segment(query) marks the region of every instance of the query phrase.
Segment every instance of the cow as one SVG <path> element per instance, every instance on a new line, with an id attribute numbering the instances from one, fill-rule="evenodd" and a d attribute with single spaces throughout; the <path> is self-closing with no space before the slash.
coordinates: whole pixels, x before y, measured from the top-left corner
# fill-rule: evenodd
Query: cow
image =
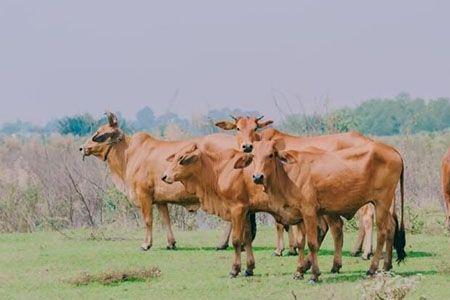
<path id="1" fill-rule="evenodd" d="M 382 143 L 374 142 L 360 146 L 332 152 L 328 152 L 314 147 L 310 147 L 302 151 L 290 150 L 278 150 L 285 147 L 277 147 L 277 141 L 262 141 L 254 143 L 254 156 L 239 159 L 244 162 L 239 166 L 246 167 L 253 161 L 253 170 L 252 179 L 254 183 L 263 186 L 265 191 L 270 197 L 277 200 L 278 211 L 277 216 L 282 224 L 295 224 L 303 220 L 312 266 L 312 273 L 311 282 L 317 282 L 320 273 L 318 265 L 317 252 L 319 247 L 318 236 L 318 216 L 325 215 L 341 216 L 350 220 L 362 206 L 372 203 L 376 210 L 377 240 L 376 248 L 367 275 L 374 275 L 378 269 L 379 261 L 382 255 L 383 247 L 386 243 L 386 255 L 382 269 L 389 271 L 392 267 L 392 247 L 395 247 L 397 254 L 397 263 L 403 261 L 406 256 L 404 248 L 406 242 L 403 218 L 404 196 L 404 171 L 402 157 L 395 149 Z M 399 227 L 396 215 L 390 212 L 396 188 L 399 182 L 401 198 L 401 219 Z M 296 278 L 303 278 L 305 264 L 302 246 L 299 244 L 299 257 Z M 292 168 L 289 173 L 285 170 L 288 164 Z M 279 141 L 282 145 L 285 141 Z"/>
<path id="2" fill-rule="evenodd" d="M 442 190 L 444 197 L 444 203 L 446 210 L 446 214 L 445 223 L 448 231 L 450 232 L 450 148 L 445 154 L 443 157 L 441 164 L 441 180 Z"/>
<path id="3" fill-rule="evenodd" d="M 373 141 L 357 132 L 353 132 L 318 136 L 311 136 L 305 137 L 286 134 L 273 128 L 267 128 L 274 122 L 271 120 L 262 121 L 263 117 L 239 117 L 231 116 L 233 121 L 221 121 L 214 124 L 218 127 L 225 130 L 236 130 L 237 147 L 246 153 L 251 153 L 253 149 L 253 142 L 261 140 L 283 140 L 283 144 L 285 149 L 301 150 L 307 147 L 312 146 L 328 151 L 334 151 L 362 145 Z M 352 252 L 355 257 L 360 253 L 362 247 L 362 259 L 368 259 L 372 252 L 372 226 L 374 210 L 369 207 L 363 207 L 357 213 L 360 224 L 358 234 L 358 239 Z M 277 224 L 277 234 L 275 256 L 281 256 L 284 249 L 283 232 L 284 226 Z M 303 234 L 297 228 L 289 229 L 289 254 L 295 254 L 296 243 L 295 238 L 295 233 Z"/>
<path id="4" fill-rule="evenodd" d="M 107 113 L 108 123 L 99 127 L 95 133 L 79 149 L 84 157 L 92 155 L 104 161 L 108 164 L 115 186 L 129 198 L 136 206 L 140 207 L 146 229 L 146 236 L 140 248 L 145 251 L 151 248 L 153 241 L 152 229 L 153 223 L 153 204 L 156 204 L 167 231 L 167 249 L 176 249 L 176 242 L 171 227 L 169 213 L 167 204 L 170 203 L 185 206 L 188 210 L 193 211 L 199 208 L 198 198 L 194 195 L 186 192 L 182 184 L 168 185 L 160 180 L 160 174 L 164 171 L 168 164 L 163 158 L 172 153 L 193 142 L 201 143 L 205 142 L 210 146 L 218 149 L 234 147 L 235 141 L 234 137 L 226 134 L 215 134 L 199 138 L 182 141 L 163 141 L 155 138 L 146 133 L 140 132 L 130 136 L 126 135 L 120 128 L 117 116 L 112 113 Z"/>
<path id="5" fill-rule="evenodd" d="M 236 163 L 242 164 L 241 159 L 249 155 L 234 149 L 219 152 L 201 149 L 194 143 L 167 157 L 166 160 L 171 163 L 161 178 L 167 183 L 171 184 L 178 181 L 184 185 L 187 191 L 196 195 L 200 200 L 202 209 L 208 213 L 216 215 L 232 223 L 232 243 L 235 251 L 230 276 L 235 278 L 241 271 L 241 246 L 244 245 L 247 256 L 247 268 L 244 276 L 252 276 L 255 263 L 248 227 L 248 218 L 253 213 L 262 211 L 276 214 L 278 206 L 273 203 L 277 203 L 277 199 L 272 199 L 264 192 L 262 187 L 254 184 L 251 179 L 249 168 L 239 167 Z M 342 232 L 342 221 L 340 217 L 328 216 L 327 222 L 340 230 L 332 233 L 338 238 L 334 242 L 342 242 L 342 236 L 337 235 Z M 342 265 L 340 249 L 342 249 L 342 244 L 335 245 L 336 251 L 333 263 L 332 272 L 337 273 Z M 323 240 L 325 233 L 328 229 L 325 220 L 320 225 L 320 232 L 319 243 Z"/>

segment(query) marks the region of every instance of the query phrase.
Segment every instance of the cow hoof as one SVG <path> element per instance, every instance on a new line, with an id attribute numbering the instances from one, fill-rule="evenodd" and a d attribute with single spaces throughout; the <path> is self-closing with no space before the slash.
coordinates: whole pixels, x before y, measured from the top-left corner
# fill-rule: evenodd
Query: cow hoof
<path id="1" fill-rule="evenodd" d="M 245 277 L 250 277 L 254 275 L 253 272 L 253 270 L 246 270 L 244 274 Z"/>
<path id="2" fill-rule="evenodd" d="M 376 273 L 377 272 L 370 269 L 366 272 L 366 274 L 368 277 L 372 277 L 375 276 Z"/>
<path id="3" fill-rule="evenodd" d="M 298 255 L 297 251 L 289 251 L 287 255 L 290 256 L 297 256 Z"/>
<path id="4" fill-rule="evenodd" d="M 238 274 L 231 272 L 229 274 L 229 278 L 231 279 L 236 278 Z"/>
<path id="5" fill-rule="evenodd" d="M 140 248 L 141 251 L 147 251 L 152 247 L 149 245 L 142 245 Z"/>
<path id="6" fill-rule="evenodd" d="M 367 253 L 369 254 L 364 254 L 360 257 L 364 260 L 369 260 L 370 258 L 373 254 L 371 253 Z"/>
<path id="7" fill-rule="evenodd" d="M 357 250 L 359 251 L 353 251 L 349 254 L 353 257 L 358 257 L 361 253 L 361 251 Z"/>
<path id="8" fill-rule="evenodd" d="M 177 249 L 175 241 L 172 245 L 169 245 L 165 248 L 168 250 L 176 250 Z"/>
<path id="9" fill-rule="evenodd" d="M 300 280 L 304 279 L 304 274 L 299 272 L 295 272 L 297 273 L 294 273 L 293 279 L 296 280 Z"/>
<path id="10" fill-rule="evenodd" d="M 317 284 L 317 279 L 313 278 L 311 278 L 308 282 L 308 284 L 313 285 Z"/>
<path id="11" fill-rule="evenodd" d="M 272 254 L 272 256 L 278 257 L 282 257 L 282 251 L 280 252 L 274 251 Z"/>
<path id="12" fill-rule="evenodd" d="M 217 252 L 218 251 L 225 250 L 228 248 L 228 245 L 224 245 L 216 247 Z"/>
<path id="13" fill-rule="evenodd" d="M 333 266 L 331 270 L 331 273 L 336 274 L 340 273 L 340 270 L 341 266 L 337 265 L 335 266 Z"/>

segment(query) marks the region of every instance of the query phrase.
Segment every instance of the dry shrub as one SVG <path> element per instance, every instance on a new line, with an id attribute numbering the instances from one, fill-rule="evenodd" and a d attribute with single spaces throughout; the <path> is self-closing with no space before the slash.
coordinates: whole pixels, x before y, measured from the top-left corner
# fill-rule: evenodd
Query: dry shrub
<path id="1" fill-rule="evenodd" d="M 393 276 L 388 273 L 381 273 L 372 278 L 371 278 L 363 282 L 361 286 L 361 299 L 368 300 L 378 299 L 383 300 L 397 300 L 404 299 L 409 292 L 414 289 L 421 277 L 417 276 L 409 277 Z"/>
<path id="2" fill-rule="evenodd" d="M 84 273 L 74 278 L 67 281 L 69 283 L 77 286 L 90 284 L 95 283 L 99 283 L 105 285 L 115 284 L 128 281 L 147 281 L 152 278 L 161 277 L 161 270 L 157 267 L 152 267 L 150 268 L 143 268 L 127 270 L 115 271 L 113 270 L 104 272 L 100 274 L 95 275 L 95 274 Z"/>

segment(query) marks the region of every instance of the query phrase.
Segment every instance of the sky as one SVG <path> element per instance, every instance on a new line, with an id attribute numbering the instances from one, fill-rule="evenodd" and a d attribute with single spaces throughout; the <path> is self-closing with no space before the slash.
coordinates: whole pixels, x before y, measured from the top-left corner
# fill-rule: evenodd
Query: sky
<path id="1" fill-rule="evenodd" d="M 106 110 L 119 111 L 131 118 L 142 106 L 149 106 L 157 113 L 171 111 L 187 117 L 205 112 L 209 109 L 227 107 L 256 110 L 275 119 L 286 112 L 322 109 L 326 99 L 334 107 L 357 104 L 368 98 L 391 97 L 405 91 L 414 97 L 433 98 L 450 95 L 450 1 L 386 1 L 234 1 L 132 1 L 98 1 L 0 0 L 0 123 L 20 119 L 40 124 L 64 115 L 88 112 L 97 117 Z"/>

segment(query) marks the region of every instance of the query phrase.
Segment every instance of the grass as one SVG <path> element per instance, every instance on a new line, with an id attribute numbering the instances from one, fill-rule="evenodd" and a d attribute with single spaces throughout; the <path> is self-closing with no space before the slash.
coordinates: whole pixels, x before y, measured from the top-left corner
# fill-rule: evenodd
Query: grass
<path id="1" fill-rule="evenodd" d="M 251 298 L 268 299 L 352 299 L 366 295 L 368 289 L 391 284 L 364 278 L 369 262 L 348 255 L 355 237 L 355 233 L 346 233 L 342 273 L 335 276 L 329 272 L 332 262 L 331 238 L 327 237 L 319 258 L 322 275 L 320 284 L 308 285 L 307 280 L 297 281 L 291 279 L 297 262 L 295 257 L 273 257 L 274 231 L 272 227 L 263 227 L 258 233 L 255 243 L 256 268 L 254 277 L 248 278 L 241 276 L 235 279 L 228 279 L 228 273 L 231 266 L 232 250 L 217 252 L 213 247 L 218 240 L 220 231 L 175 232 L 179 249 L 175 251 L 165 250 L 164 232 L 156 232 L 154 246 L 149 252 L 138 251 L 143 229 L 127 230 L 105 230 L 93 234 L 88 230 L 66 231 L 68 238 L 56 232 L 40 232 L 29 234 L 0 234 L 0 299 L 79 299 L 134 299 L 138 298 L 157 299 L 225 299 L 247 299 Z M 403 277 L 392 278 L 392 284 L 407 279 L 412 290 L 407 295 L 406 299 L 450 299 L 450 249 L 449 238 L 443 232 L 439 235 L 407 235 L 408 256 L 405 264 L 394 266 L 394 273 Z M 81 278 L 91 278 L 81 285 L 75 283 Z M 102 278 L 111 278 L 115 280 L 103 282 Z M 126 274 L 145 275 L 131 277 Z M 155 270 L 156 274 L 144 270 Z"/>

